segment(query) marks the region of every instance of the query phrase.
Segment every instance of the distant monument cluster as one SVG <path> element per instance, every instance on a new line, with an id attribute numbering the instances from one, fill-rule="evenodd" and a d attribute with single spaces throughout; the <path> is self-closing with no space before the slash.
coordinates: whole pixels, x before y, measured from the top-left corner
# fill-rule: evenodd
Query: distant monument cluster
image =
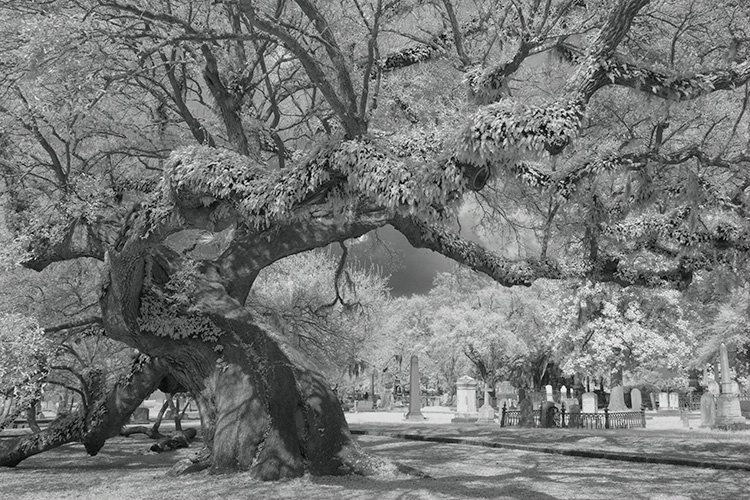
<path id="1" fill-rule="evenodd" d="M 629 393 L 630 406 L 626 402 L 625 388 L 621 385 L 611 388 L 607 405 L 600 404 L 601 395 L 594 392 L 578 392 L 580 399 L 571 394 L 571 390 L 563 385 L 556 394 L 551 385 L 546 385 L 544 393 L 529 393 L 522 389 L 517 389 L 508 381 L 501 381 L 495 389 L 497 408 L 493 407 L 489 386 L 484 385 L 484 404 L 477 409 L 477 393 L 479 382 L 468 376 L 462 376 L 456 382 L 455 411 L 452 422 L 474 422 L 485 423 L 494 422 L 499 415 L 501 425 L 537 426 L 547 427 L 552 426 L 597 428 L 614 428 L 645 427 L 646 421 L 642 392 L 637 388 L 632 388 Z M 726 345 L 720 345 L 720 383 L 715 379 L 707 382 L 708 390 L 700 399 L 701 427 L 728 428 L 746 425 L 740 401 L 739 384 L 731 379 Z M 651 406 L 661 411 L 682 410 L 678 392 L 660 392 L 657 405 L 656 394 L 651 393 Z M 418 421 L 427 419 L 422 412 L 422 399 L 419 390 L 410 390 L 408 411 L 405 415 L 405 420 Z M 410 366 L 410 384 L 412 388 L 420 387 L 420 376 L 417 356 L 412 356 Z"/>

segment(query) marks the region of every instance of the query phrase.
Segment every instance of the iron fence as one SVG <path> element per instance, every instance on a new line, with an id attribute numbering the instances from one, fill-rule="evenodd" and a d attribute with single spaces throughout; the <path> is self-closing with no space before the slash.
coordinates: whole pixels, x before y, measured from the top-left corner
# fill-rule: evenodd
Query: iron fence
<path id="1" fill-rule="evenodd" d="M 552 427 L 598 429 L 613 429 L 646 428 L 645 410 L 638 411 L 612 412 L 607 409 L 596 413 L 567 413 L 565 407 L 559 408 L 560 417 L 548 420 L 553 424 L 548 426 Z M 501 427 L 510 426 L 519 426 L 521 422 L 521 411 L 517 409 L 508 409 L 504 403 L 501 413 L 500 423 Z M 533 424 L 529 427 L 542 427 L 542 412 L 541 408 L 533 411 Z"/>

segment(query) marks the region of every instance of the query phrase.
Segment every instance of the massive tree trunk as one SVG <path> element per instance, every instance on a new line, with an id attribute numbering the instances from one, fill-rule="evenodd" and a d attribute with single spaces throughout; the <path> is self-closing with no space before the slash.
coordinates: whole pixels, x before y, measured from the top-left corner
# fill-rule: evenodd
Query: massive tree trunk
<path id="1" fill-rule="evenodd" d="M 126 380 L 122 380 L 107 392 L 103 386 L 101 373 L 93 372 L 85 375 L 93 397 L 89 404 L 77 411 L 54 421 L 46 428 L 38 432 L 17 437 L 0 439 L 0 466 L 13 467 L 29 457 L 71 442 L 82 442 L 90 455 L 96 455 L 107 439 L 118 435 L 121 429 L 137 406 L 158 387 L 167 374 L 167 365 L 156 358 L 147 359 L 143 358 L 137 363 Z"/>
<path id="2" fill-rule="evenodd" d="M 104 324 L 107 334 L 167 363 L 170 372 L 185 389 L 196 395 L 201 412 L 206 457 L 213 473 L 248 471 L 263 481 L 300 476 L 306 472 L 322 475 L 364 472 L 372 465 L 352 438 L 338 399 L 322 376 L 306 361 L 306 357 L 262 324 L 236 299 L 231 296 L 209 264 L 185 277 L 187 263 L 184 258 L 159 243 L 153 244 L 135 236 L 120 252 L 109 253 L 109 281 L 101 301 Z M 184 300 L 178 300 L 168 292 L 178 288 Z"/>

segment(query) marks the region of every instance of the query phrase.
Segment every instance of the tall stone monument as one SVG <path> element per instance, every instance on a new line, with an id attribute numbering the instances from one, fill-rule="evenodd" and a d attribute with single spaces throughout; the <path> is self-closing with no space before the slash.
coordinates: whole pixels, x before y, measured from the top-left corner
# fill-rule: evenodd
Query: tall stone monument
<path id="1" fill-rule="evenodd" d="M 456 415 L 451 422 L 476 422 L 479 416 L 476 406 L 476 390 L 477 384 L 476 380 L 468 376 L 463 376 L 458 379 L 456 383 L 457 395 L 457 411 Z"/>
<path id="2" fill-rule="evenodd" d="M 727 348 L 723 342 L 720 347 L 721 387 L 721 393 L 716 400 L 717 405 L 715 423 L 718 426 L 725 426 L 745 423 L 746 419 L 742 417 L 739 399 L 739 394 L 733 391 L 733 387 L 732 380 L 729 373 L 729 366 Z"/>
<path id="3" fill-rule="evenodd" d="M 421 412 L 421 402 L 420 379 L 418 364 L 418 357 L 414 354 L 411 358 L 410 373 L 410 387 L 409 410 L 405 417 L 408 420 L 424 420 L 425 418 Z"/>

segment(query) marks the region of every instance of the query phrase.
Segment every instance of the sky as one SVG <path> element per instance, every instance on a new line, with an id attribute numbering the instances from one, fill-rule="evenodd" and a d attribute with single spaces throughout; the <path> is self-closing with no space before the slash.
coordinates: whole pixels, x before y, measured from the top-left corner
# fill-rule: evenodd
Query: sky
<path id="1" fill-rule="evenodd" d="M 390 226 L 386 226 L 364 236 L 350 246 L 350 254 L 366 266 L 372 263 L 381 267 L 385 274 L 390 274 L 391 294 L 396 297 L 417 294 L 426 294 L 431 289 L 435 276 L 441 272 L 453 272 L 457 266 L 456 262 L 434 251 L 423 249 L 415 249 L 402 234 Z M 504 244 L 497 241 L 489 242 L 475 232 L 476 220 L 472 211 L 466 205 L 459 215 L 461 237 L 491 247 Z M 497 248 L 490 248 L 497 251 Z"/>

